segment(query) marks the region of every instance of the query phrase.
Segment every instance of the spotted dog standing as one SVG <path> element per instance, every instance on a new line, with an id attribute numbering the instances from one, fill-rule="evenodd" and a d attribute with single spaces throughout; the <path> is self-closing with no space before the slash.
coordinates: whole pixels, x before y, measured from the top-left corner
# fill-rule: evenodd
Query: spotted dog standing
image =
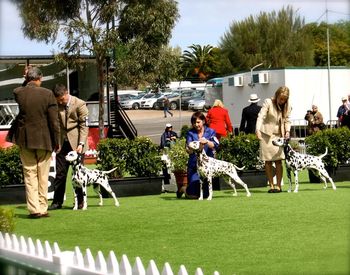
<path id="1" fill-rule="evenodd" d="M 333 190 L 336 190 L 336 187 L 332 179 L 329 175 L 325 168 L 325 166 L 322 160 L 323 157 L 326 156 L 328 151 L 327 148 L 325 153 L 319 156 L 315 156 L 306 154 L 302 154 L 297 152 L 293 150 L 289 143 L 289 139 L 279 138 L 271 142 L 276 146 L 284 147 L 284 152 L 286 160 L 287 175 L 289 182 L 289 187 L 288 192 L 291 192 L 292 188 L 291 173 L 292 170 L 294 172 L 295 186 L 294 193 L 298 192 L 299 185 L 298 182 L 298 171 L 305 169 L 309 169 L 313 171 L 317 177 L 318 175 L 324 183 L 324 189 L 328 188 L 327 187 L 327 179 L 332 185 Z"/>
<path id="2" fill-rule="evenodd" d="M 189 148 L 195 152 L 197 157 L 197 167 L 199 175 L 203 178 L 207 178 L 208 180 L 209 195 L 207 200 L 211 200 L 213 195 L 212 186 L 212 178 L 218 176 L 225 175 L 229 176 L 229 180 L 228 184 L 233 188 L 234 192 L 233 196 L 237 196 L 237 193 L 234 182 L 235 182 L 243 186 L 246 191 L 248 197 L 252 196 L 247 186 L 239 177 L 236 170 L 243 170 L 243 168 L 239 168 L 233 164 L 225 161 L 215 159 L 211 157 L 207 156 L 201 145 L 199 141 L 193 141 L 188 144 L 188 148 Z M 200 195 L 199 200 L 203 200 L 203 192 L 202 183 L 201 181 L 200 191 Z"/>
<path id="3" fill-rule="evenodd" d="M 103 204 L 102 195 L 100 191 L 100 185 L 105 188 L 105 189 L 113 198 L 115 202 L 115 206 L 119 206 L 119 203 L 117 199 L 108 182 L 107 174 L 112 172 L 118 168 L 114 168 L 108 171 L 102 171 L 95 169 L 92 170 L 85 167 L 81 162 L 81 156 L 75 151 L 71 151 L 65 156 L 66 160 L 72 164 L 72 183 L 74 188 L 78 187 L 83 189 L 83 201 L 84 205 L 82 209 L 85 210 L 87 209 L 87 186 L 92 184 L 95 192 L 99 195 L 100 200 L 99 205 L 102 206 Z M 78 203 L 76 193 L 75 196 L 75 204 L 73 210 L 78 210 Z"/>

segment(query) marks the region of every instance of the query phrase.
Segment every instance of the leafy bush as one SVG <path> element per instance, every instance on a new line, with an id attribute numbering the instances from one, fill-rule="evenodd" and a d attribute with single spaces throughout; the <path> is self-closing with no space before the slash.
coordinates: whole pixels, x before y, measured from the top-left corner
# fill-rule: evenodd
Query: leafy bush
<path id="1" fill-rule="evenodd" d="M 120 178 L 129 175 L 133 175 L 139 177 L 158 175 L 162 168 L 162 164 L 158 150 L 158 145 L 156 145 L 147 137 L 138 137 L 133 140 L 125 139 L 107 139 L 101 140 L 97 146 L 98 154 L 97 168 L 103 170 L 109 170 L 115 167 L 119 167 L 112 173 L 111 177 Z"/>
<path id="2" fill-rule="evenodd" d="M 8 209 L 0 208 L 0 232 L 5 232 L 12 233 L 14 230 L 15 225 L 14 218 L 14 213 L 13 209 Z"/>
<path id="3" fill-rule="evenodd" d="M 259 141 L 254 134 L 241 134 L 234 136 L 230 135 L 226 137 L 221 138 L 219 148 L 217 154 L 217 158 L 223 160 L 230 162 L 240 167 L 245 166 L 245 170 L 255 170 L 261 166 L 259 162 Z"/>
<path id="4" fill-rule="evenodd" d="M 19 147 L 15 145 L 7 148 L 0 148 L 0 185 L 3 186 L 15 184 L 24 184 L 23 177 L 22 164 L 20 158 L 19 151 Z"/>
<path id="5" fill-rule="evenodd" d="M 183 172 L 187 171 L 187 165 L 189 157 L 189 155 L 186 150 L 186 142 L 185 138 L 180 138 L 174 143 L 168 151 L 168 155 L 171 161 L 171 166 L 172 164 L 171 170 L 175 172 Z"/>
<path id="6" fill-rule="evenodd" d="M 345 164 L 350 158 L 350 130 L 346 127 L 343 127 L 335 129 L 328 129 L 321 131 L 319 131 L 310 136 L 305 139 L 307 153 L 313 155 L 320 155 L 325 153 L 326 149 L 328 149 L 328 153 L 323 159 L 326 166 L 331 167 L 336 167 L 340 164 Z"/>
<path id="7" fill-rule="evenodd" d="M 162 163 L 159 155 L 158 146 L 153 143 L 148 137 L 144 137 L 140 136 L 142 137 L 137 137 L 133 140 L 131 140 L 131 144 L 130 149 L 128 153 L 127 162 L 128 167 L 127 168 L 130 174 L 135 175 L 139 177 L 145 177 L 154 175 L 158 175 L 162 168 Z"/>
<path id="8" fill-rule="evenodd" d="M 186 138 L 187 133 L 191 128 L 187 125 L 183 125 L 181 129 L 180 136 L 180 138 Z"/>

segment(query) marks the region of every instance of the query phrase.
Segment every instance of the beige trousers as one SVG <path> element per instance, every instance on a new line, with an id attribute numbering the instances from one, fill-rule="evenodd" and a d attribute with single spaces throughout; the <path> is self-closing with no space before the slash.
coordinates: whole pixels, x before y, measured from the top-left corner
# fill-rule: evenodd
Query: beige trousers
<path id="1" fill-rule="evenodd" d="M 20 148 L 20 156 L 23 167 L 24 179 L 26 190 L 27 208 L 30 214 L 35 214 L 39 213 L 42 214 L 47 212 L 48 206 L 47 194 L 48 192 L 48 179 L 50 167 L 51 156 L 51 152 L 46 150 L 36 149 Z"/>

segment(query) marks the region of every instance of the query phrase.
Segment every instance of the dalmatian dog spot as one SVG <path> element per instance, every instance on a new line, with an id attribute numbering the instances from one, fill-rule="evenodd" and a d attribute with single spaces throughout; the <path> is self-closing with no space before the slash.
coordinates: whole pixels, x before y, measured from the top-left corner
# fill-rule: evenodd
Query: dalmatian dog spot
<path id="1" fill-rule="evenodd" d="M 236 192 L 235 182 L 241 185 L 246 191 L 248 198 L 251 194 L 247 186 L 239 177 L 236 170 L 243 170 L 244 168 L 240 168 L 231 163 L 213 158 L 208 156 L 205 152 L 199 141 L 193 141 L 188 144 L 188 147 L 194 151 L 197 157 L 197 166 L 198 172 L 201 178 L 207 178 L 209 187 L 209 195 L 207 200 L 211 200 L 213 195 L 212 184 L 212 178 L 224 175 L 226 175 L 230 178 L 228 184 L 232 187 L 234 191 L 233 196 L 237 196 L 237 190 Z M 201 181 L 200 194 L 199 200 L 203 200 L 203 192 L 202 183 Z"/>
<path id="2" fill-rule="evenodd" d="M 319 156 L 315 156 L 307 154 L 302 154 L 297 152 L 293 150 L 289 143 L 289 139 L 279 138 L 272 141 L 273 145 L 283 147 L 285 153 L 287 174 L 289 182 L 289 187 L 288 192 L 292 192 L 292 187 L 291 172 L 293 171 L 294 174 L 295 184 L 294 192 L 297 193 L 299 188 L 298 179 L 298 172 L 302 170 L 307 169 L 312 170 L 315 175 L 321 178 L 324 183 L 324 189 L 327 189 L 327 179 L 332 185 L 333 190 L 336 190 L 336 187 L 332 179 L 329 175 L 322 160 L 323 157 L 326 156 L 328 151 L 327 148 L 325 153 Z"/>
<path id="3" fill-rule="evenodd" d="M 107 192 L 114 198 L 115 206 L 119 207 L 119 202 L 111 188 L 109 184 L 107 175 L 113 171 L 118 168 L 114 168 L 108 171 L 101 171 L 97 169 L 89 169 L 81 163 L 81 155 L 74 151 L 72 151 L 67 154 L 65 158 L 72 166 L 72 183 L 74 188 L 82 188 L 83 194 L 83 199 L 84 205 L 82 210 L 87 210 L 87 186 L 93 185 L 93 189 L 98 195 L 100 199 L 99 205 L 102 206 L 103 202 L 102 195 L 100 191 L 100 186 L 104 187 Z M 75 193 L 75 202 L 73 210 L 78 210 L 78 201 Z"/>

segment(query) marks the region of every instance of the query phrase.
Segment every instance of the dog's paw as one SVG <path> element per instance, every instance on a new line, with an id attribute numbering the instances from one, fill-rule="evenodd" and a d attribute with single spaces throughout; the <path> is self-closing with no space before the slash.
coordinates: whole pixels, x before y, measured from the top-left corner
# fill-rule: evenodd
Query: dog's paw
<path id="1" fill-rule="evenodd" d="M 249 193 L 248 192 L 247 197 L 251 197 L 251 193 Z"/>
<path id="2" fill-rule="evenodd" d="M 99 206 L 103 206 L 103 202 L 99 202 L 98 204 Z"/>
<path id="3" fill-rule="evenodd" d="M 199 197 L 198 200 L 203 200 L 203 197 Z"/>
<path id="4" fill-rule="evenodd" d="M 290 193 L 293 191 L 290 189 L 288 189 L 287 192 Z"/>
<path id="5" fill-rule="evenodd" d="M 212 200 L 212 197 L 208 197 L 207 200 L 210 201 Z"/>
<path id="6" fill-rule="evenodd" d="M 116 202 L 115 205 L 117 207 L 121 206 L 120 205 L 119 202 Z"/>
<path id="7" fill-rule="evenodd" d="M 237 197 L 239 195 L 237 193 L 233 193 L 232 196 Z"/>
<path id="8" fill-rule="evenodd" d="M 297 193 L 298 193 L 298 189 L 296 189 L 292 192 Z"/>
<path id="9" fill-rule="evenodd" d="M 78 207 L 73 207 L 73 210 L 78 210 Z"/>

